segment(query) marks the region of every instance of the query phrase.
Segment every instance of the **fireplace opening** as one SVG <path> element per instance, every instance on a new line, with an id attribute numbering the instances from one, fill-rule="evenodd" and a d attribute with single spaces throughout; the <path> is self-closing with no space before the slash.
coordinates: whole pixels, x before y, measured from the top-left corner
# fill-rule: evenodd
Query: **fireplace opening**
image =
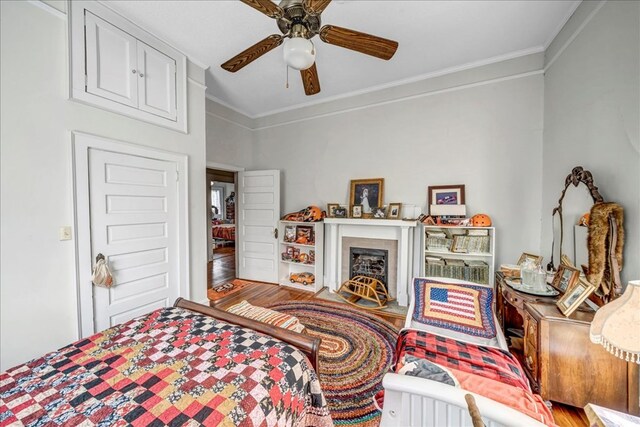
<path id="1" fill-rule="evenodd" d="M 349 278 L 351 279 L 356 276 L 360 275 L 374 278 L 380 281 L 386 286 L 388 283 L 388 250 L 350 247 Z"/>

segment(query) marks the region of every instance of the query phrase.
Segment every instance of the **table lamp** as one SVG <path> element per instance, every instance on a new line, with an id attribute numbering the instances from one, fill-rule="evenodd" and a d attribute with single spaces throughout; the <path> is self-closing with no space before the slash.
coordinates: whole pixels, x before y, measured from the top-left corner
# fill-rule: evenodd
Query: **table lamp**
<path id="1" fill-rule="evenodd" d="M 629 282 L 624 294 L 620 297 L 598 309 L 591 324 L 590 333 L 590 338 L 593 343 L 600 344 L 612 354 L 629 362 L 640 363 L 640 279 Z"/>

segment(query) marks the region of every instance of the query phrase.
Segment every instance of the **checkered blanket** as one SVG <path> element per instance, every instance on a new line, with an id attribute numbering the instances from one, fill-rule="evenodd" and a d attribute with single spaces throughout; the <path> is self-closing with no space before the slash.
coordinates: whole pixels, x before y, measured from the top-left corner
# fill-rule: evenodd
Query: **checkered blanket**
<path id="1" fill-rule="evenodd" d="M 200 425 L 269 426 L 331 426 L 332 422 L 317 376 L 303 353 L 293 347 L 266 335 L 218 321 L 212 318 L 178 308 L 164 308 L 107 330 L 0 374 L 0 426 L 17 425 L 40 426 L 122 426 Z"/>
<path id="2" fill-rule="evenodd" d="M 396 373 L 402 366 L 402 361 L 405 355 L 410 355 L 431 361 L 445 367 L 493 379 L 497 381 L 530 391 L 529 383 L 519 363 L 515 357 L 507 352 L 496 348 L 479 346 L 432 334 L 424 331 L 411 329 L 403 329 L 398 337 L 395 359 L 398 363 L 396 367 Z"/>

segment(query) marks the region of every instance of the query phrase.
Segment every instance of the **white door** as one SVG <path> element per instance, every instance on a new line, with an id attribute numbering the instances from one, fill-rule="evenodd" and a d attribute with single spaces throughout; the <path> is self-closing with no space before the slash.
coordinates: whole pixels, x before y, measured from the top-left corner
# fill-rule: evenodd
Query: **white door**
<path id="1" fill-rule="evenodd" d="M 93 285 L 93 305 L 95 331 L 100 331 L 161 307 L 170 306 L 180 294 L 179 276 L 177 164 L 173 162 L 91 148 L 89 152 L 89 182 L 91 249 L 93 260 L 100 253 L 105 256 L 114 276 L 114 286 L 109 289 Z"/>
<path id="2" fill-rule="evenodd" d="M 176 61 L 142 42 L 138 41 L 137 46 L 138 56 L 137 54 L 138 75 L 139 79 L 138 88 L 138 106 L 141 110 L 176 121 Z"/>
<path id="3" fill-rule="evenodd" d="M 254 171 L 240 172 L 238 176 L 237 231 L 239 271 L 238 275 L 241 279 L 278 283 L 278 264 L 279 250 L 276 232 L 280 215 L 280 171 L 276 170 Z"/>
<path id="4" fill-rule="evenodd" d="M 137 51 L 136 39 L 125 32 L 85 10 L 86 62 L 87 92 L 127 105 L 136 107 L 138 103 L 138 88 Z"/>

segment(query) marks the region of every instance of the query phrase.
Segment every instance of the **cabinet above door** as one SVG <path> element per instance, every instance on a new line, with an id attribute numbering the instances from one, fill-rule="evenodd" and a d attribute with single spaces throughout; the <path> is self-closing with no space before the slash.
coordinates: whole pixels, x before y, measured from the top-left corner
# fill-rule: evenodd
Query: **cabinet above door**
<path id="1" fill-rule="evenodd" d="M 75 100 L 155 124 L 187 132 L 186 89 L 186 57 L 182 54 L 143 30 L 105 6 L 96 2 L 74 1 L 69 3 L 69 38 L 71 45 L 70 65 L 71 83 L 70 97 Z"/>

